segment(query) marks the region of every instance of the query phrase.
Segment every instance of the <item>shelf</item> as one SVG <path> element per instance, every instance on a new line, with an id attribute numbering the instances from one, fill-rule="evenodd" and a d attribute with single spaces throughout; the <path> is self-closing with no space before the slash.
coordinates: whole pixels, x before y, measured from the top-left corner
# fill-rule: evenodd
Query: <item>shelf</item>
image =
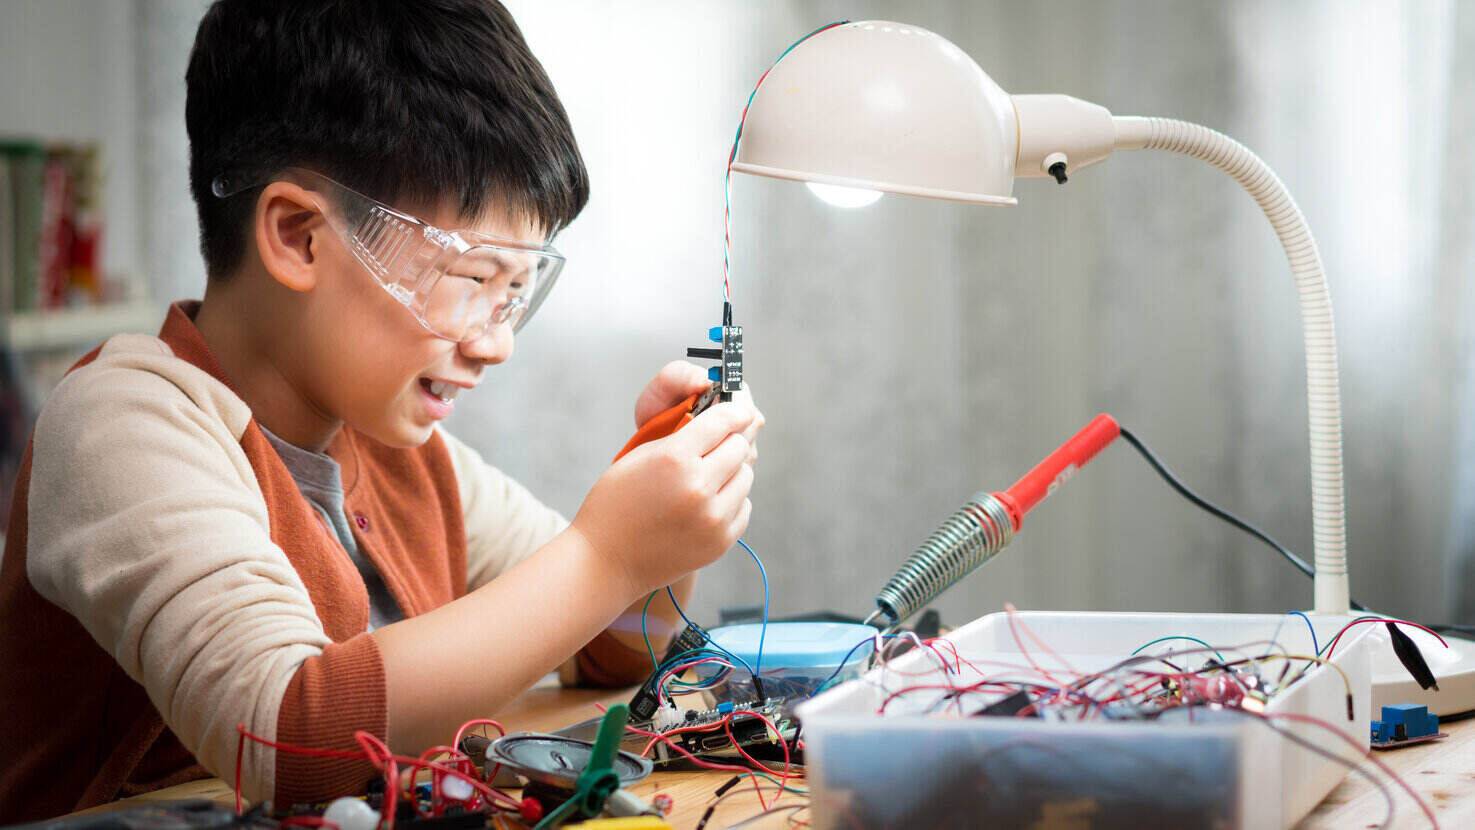
<path id="1" fill-rule="evenodd" d="M 6 318 L 3 328 L 5 346 L 16 353 L 97 344 L 115 334 L 125 332 L 154 333 L 163 317 L 164 308 L 150 301 L 131 301 L 116 304 L 45 311 L 15 313 Z"/>

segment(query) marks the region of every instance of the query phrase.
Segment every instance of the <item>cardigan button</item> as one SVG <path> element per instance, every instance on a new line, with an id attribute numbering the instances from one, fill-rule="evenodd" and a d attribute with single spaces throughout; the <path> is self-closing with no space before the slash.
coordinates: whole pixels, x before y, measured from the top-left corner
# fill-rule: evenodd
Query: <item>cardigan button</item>
<path id="1" fill-rule="evenodd" d="M 369 527 L 369 519 L 361 512 L 355 512 L 354 519 L 356 526 L 363 531 L 367 531 Z"/>

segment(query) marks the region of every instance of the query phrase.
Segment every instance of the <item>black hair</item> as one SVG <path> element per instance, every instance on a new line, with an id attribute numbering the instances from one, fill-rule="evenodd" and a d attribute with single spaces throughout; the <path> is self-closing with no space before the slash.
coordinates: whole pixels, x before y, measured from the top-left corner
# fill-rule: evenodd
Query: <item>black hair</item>
<path id="1" fill-rule="evenodd" d="M 572 222 L 588 201 L 588 176 L 566 113 L 550 81 L 509 12 L 496 0 L 217 0 L 199 25 L 187 72 L 186 124 L 190 143 L 190 185 L 199 213 L 202 251 L 210 277 L 219 279 L 237 267 L 244 254 L 255 189 L 224 199 L 211 193 L 216 177 L 261 183 L 289 165 L 314 169 L 381 201 L 435 204 L 454 198 L 464 218 L 477 219 L 495 205 L 552 233 Z"/>

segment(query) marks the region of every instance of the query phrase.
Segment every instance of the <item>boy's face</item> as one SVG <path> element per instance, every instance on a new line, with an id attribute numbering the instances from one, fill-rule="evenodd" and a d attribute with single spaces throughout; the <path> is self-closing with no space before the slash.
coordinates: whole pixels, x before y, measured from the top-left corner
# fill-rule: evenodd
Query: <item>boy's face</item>
<path id="1" fill-rule="evenodd" d="M 513 354 L 514 335 L 510 324 L 492 325 L 477 339 L 460 343 L 437 337 L 419 323 L 413 313 L 388 293 L 325 225 L 311 243 L 319 279 L 306 297 L 308 321 L 299 330 L 304 340 L 300 349 L 293 347 L 298 374 L 312 388 L 298 391 L 324 411 L 319 414 L 342 421 L 384 444 L 397 447 L 418 446 L 428 439 L 435 424 L 452 413 L 457 397 L 479 384 L 486 365 L 502 363 Z M 437 227 L 462 230 L 471 229 L 507 239 L 536 239 L 540 233 L 532 224 L 500 217 L 467 224 L 452 208 L 422 209 L 406 211 Z"/>

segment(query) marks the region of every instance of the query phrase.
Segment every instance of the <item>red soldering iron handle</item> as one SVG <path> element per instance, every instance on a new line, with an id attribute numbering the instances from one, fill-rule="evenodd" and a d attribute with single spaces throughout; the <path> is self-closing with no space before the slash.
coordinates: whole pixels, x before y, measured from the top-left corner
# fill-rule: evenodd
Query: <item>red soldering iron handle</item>
<path id="1" fill-rule="evenodd" d="M 993 494 L 1008 510 L 1015 532 L 1020 530 L 1024 516 L 1070 478 L 1120 435 L 1120 426 L 1109 414 L 1101 413 L 1005 491 Z"/>

